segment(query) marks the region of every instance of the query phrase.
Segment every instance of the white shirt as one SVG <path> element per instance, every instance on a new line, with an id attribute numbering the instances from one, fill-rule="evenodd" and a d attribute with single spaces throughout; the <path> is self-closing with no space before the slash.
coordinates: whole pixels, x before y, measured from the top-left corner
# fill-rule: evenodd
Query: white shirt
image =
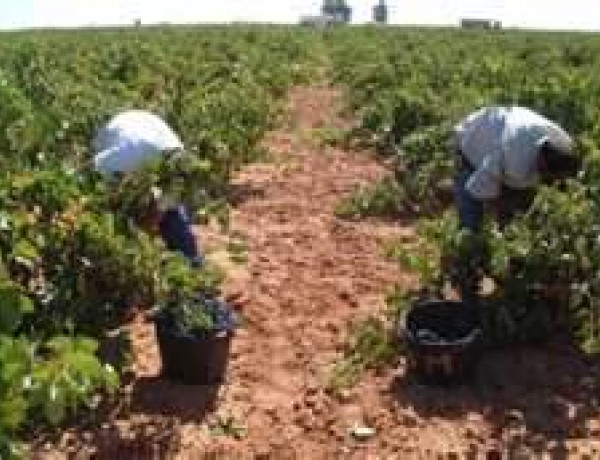
<path id="1" fill-rule="evenodd" d="M 145 163 L 166 153 L 183 149 L 183 145 L 180 139 L 162 119 L 151 113 L 139 110 L 129 110 L 121 113 L 112 118 L 107 124 L 98 131 L 93 142 L 93 147 L 96 154 L 94 161 L 96 170 L 104 174 L 109 174 L 117 172 L 129 172 L 139 168 Z"/>
<path id="2" fill-rule="evenodd" d="M 568 151 L 572 150 L 572 139 L 561 127 L 529 109 L 518 107 L 491 107 L 481 109 L 469 116 L 455 127 L 456 138 L 461 151 L 475 169 L 466 184 L 466 189 L 477 199 L 485 200 L 498 198 L 503 184 L 513 188 L 522 189 L 534 186 L 540 181 L 537 166 L 538 151 L 544 142 L 549 141 L 558 148 Z"/>

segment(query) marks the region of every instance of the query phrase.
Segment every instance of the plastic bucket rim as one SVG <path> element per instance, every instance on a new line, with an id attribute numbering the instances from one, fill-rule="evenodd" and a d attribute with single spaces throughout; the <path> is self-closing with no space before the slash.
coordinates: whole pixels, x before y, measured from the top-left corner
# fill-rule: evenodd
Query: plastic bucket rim
<path id="1" fill-rule="evenodd" d="M 230 338 L 235 335 L 235 328 L 221 328 L 217 327 L 209 329 L 202 330 L 201 333 L 195 333 L 185 332 L 173 326 L 174 321 L 166 315 L 158 315 L 153 318 L 158 333 L 166 333 L 174 337 L 191 340 L 203 341 L 209 338 L 217 338 L 221 339 Z"/>
<path id="2" fill-rule="evenodd" d="M 397 326 L 397 332 L 400 337 L 406 339 L 408 338 L 417 342 L 418 342 L 411 329 L 408 327 L 409 315 L 419 309 L 428 308 L 434 308 L 443 305 L 454 305 L 456 306 L 451 308 L 461 308 L 462 311 L 469 310 L 477 319 L 477 309 L 473 306 L 462 301 L 452 300 L 444 300 L 437 299 L 433 300 L 420 300 L 416 302 L 400 316 Z M 456 340 L 456 342 L 460 342 L 478 330 L 480 335 L 483 331 L 479 319 L 474 321 L 475 325 L 469 332 L 469 333 L 460 339 Z"/>

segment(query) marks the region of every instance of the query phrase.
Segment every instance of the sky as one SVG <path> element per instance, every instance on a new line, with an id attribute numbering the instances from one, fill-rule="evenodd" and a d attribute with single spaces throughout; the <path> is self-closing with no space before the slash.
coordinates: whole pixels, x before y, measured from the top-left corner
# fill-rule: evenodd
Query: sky
<path id="1" fill-rule="evenodd" d="M 321 0 L 129 0 L 0 0 L 0 29 L 8 29 L 32 27 L 64 27 L 97 25 L 132 24 L 137 17 L 145 23 L 172 22 L 176 23 L 248 21 L 294 23 L 303 15 L 314 15 L 319 13 Z M 461 17 L 483 17 L 501 20 L 505 26 L 531 28 L 600 30 L 600 1 L 594 0 L 387 0 L 390 10 L 390 22 L 397 24 L 457 24 Z M 372 8 L 377 0 L 347 0 L 354 12 L 353 22 L 361 23 L 370 21 Z"/>

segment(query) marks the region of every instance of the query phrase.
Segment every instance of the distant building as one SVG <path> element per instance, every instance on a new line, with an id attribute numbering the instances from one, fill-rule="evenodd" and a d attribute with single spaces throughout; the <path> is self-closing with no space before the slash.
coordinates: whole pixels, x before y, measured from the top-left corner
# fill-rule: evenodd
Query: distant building
<path id="1" fill-rule="evenodd" d="M 331 24 L 346 24 L 350 23 L 352 14 L 352 10 L 347 4 L 345 0 L 325 0 L 321 9 L 322 16 L 327 17 Z"/>
<path id="2" fill-rule="evenodd" d="M 464 18 L 466 19 L 461 19 L 460 24 L 462 28 L 469 29 L 483 29 L 487 30 L 494 29 L 501 29 L 501 22 L 497 20 L 491 19 L 484 19 Z"/>
<path id="3" fill-rule="evenodd" d="M 380 0 L 378 4 L 374 6 L 373 11 L 373 21 L 376 23 L 385 24 L 388 20 L 388 8 L 384 0 Z"/>
<path id="4" fill-rule="evenodd" d="M 351 19 L 352 9 L 346 4 L 345 0 L 324 0 L 321 10 L 321 15 L 317 16 L 304 16 L 300 18 L 300 25 L 316 27 L 324 27 L 350 23 Z"/>

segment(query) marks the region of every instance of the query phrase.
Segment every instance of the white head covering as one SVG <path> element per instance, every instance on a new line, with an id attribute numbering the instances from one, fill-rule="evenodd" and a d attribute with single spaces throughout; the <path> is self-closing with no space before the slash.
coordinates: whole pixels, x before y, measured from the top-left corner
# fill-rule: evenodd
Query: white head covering
<path id="1" fill-rule="evenodd" d="M 168 152 L 183 149 L 183 144 L 180 139 L 162 119 L 151 113 L 139 110 L 129 110 L 121 113 L 112 118 L 107 124 L 98 131 L 92 145 L 96 154 L 94 159 L 95 169 L 104 174 L 110 174 L 118 172 L 129 172 L 141 168 L 143 164 Z"/>

